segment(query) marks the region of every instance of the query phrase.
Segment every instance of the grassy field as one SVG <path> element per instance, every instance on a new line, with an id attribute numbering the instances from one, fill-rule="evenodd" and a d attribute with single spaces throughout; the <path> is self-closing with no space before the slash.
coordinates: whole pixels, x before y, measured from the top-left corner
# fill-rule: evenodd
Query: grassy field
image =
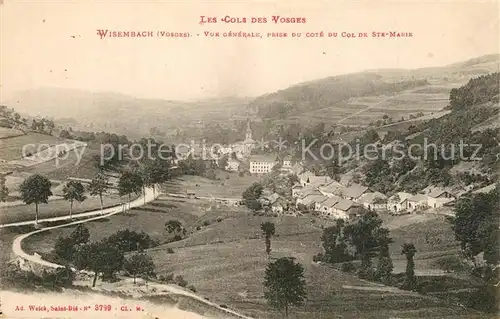
<path id="1" fill-rule="evenodd" d="M 269 261 L 265 253 L 265 245 L 259 227 L 263 221 L 273 221 L 276 225 L 276 235 L 272 240 L 272 258 L 294 256 L 305 266 L 309 300 L 305 305 L 294 310 L 297 318 L 333 318 L 335 314 L 346 318 L 383 318 L 394 317 L 417 318 L 483 318 L 459 307 L 447 305 L 441 300 L 406 292 L 398 292 L 354 290 L 344 286 L 380 287 L 376 284 L 360 280 L 351 275 L 337 271 L 329 267 L 312 263 L 313 256 L 320 251 L 322 230 L 313 223 L 310 217 L 268 217 L 256 216 L 241 208 L 216 205 L 207 201 L 183 200 L 166 197 L 124 215 L 115 215 L 106 220 L 86 224 L 91 233 L 91 240 L 98 240 L 122 229 L 143 230 L 161 242 L 168 237 L 163 228 L 164 222 L 170 219 L 180 219 L 189 229 L 189 237 L 183 240 L 159 246 L 148 251 L 157 266 L 157 274 L 169 274 L 182 275 L 188 282 L 196 287 L 197 292 L 213 301 L 258 318 L 279 318 L 264 302 L 262 284 L 265 267 Z M 429 218 L 416 223 L 410 220 L 399 223 L 388 220 L 386 224 L 403 225 L 393 229 L 392 234 L 399 237 L 394 245 L 398 247 L 400 241 L 413 240 L 420 252 L 428 252 L 433 248 L 415 239 L 423 229 L 436 230 L 441 226 L 439 219 Z M 72 228 L 63 228 L 30 237 L 22 244 L 28 252 L 46 253 L 50 251 L 57 237 L 71 233 Z M 168 247 L 174 249 L 173 254 L 167 252 Z M 449 233 L 443 232 L 442 236 L 449 237 Z M 417 252 L 417 269 L 419 256 Z"/>
<path id="2" fill-rule="evenodd" d="M 27 148 L 26 150 L 34 153 L 40 146 L 44 144 L 51 145 L 68 142 L 67 140 L 54 136 L 37 133 L 29 133 L 29 134 L 0 140 L 0 159 L 7 161 L 18 159 L 22 157 L 23 147 L 26 146 Z"/>
<path id="3" fill-rule="evenodd" d="M 20 130 L 11 128 L 1 127 L 0 128 L 0 139 L 12 138 L 13 137 L 24 135 L 24 134 L 25 133 Z"/>
<path id="4" fill-rule="evenodd" d="M 80 160 L 74 150 L 69 152 L 66 159 L 55 159 L 33 166 L 22 169 L 23 172 L 30 173 L 36 173 L 41 174 L 51 179 L 60 180 L 64 180 L 69 177 L 84 178 L 90 179 L 97 173 L 97 169 L 94 164 L 94 155 L 100 155 L 100 151 L 98 149 L 94 149 L 87 147 L 81 156 Z M 78 154 L 82 154 L 82 149 L 78 149 Z"/>
<path id="5" fill-rule="evenodd" d="M 107 237 L 119 230 L 126 229 L 137 231 L 144 231 L 161 243 L 162 243 L 172 236 L 165 232 L 165 222 L 171 219 L 180 220 L 189 233 L 195 231 L 198 226 L 202 227 L 207 224 L 217 223 L 217 219 L 234 218 L 241 215 L 250 214 L 245 208 L 232 206 L 226 206 L 206 201 L 200 201 L 189 199 L 182 199 L 167 197 L 162 197 L 141 207 L 139 207 L 123 214 L 118 214 L 102 220 L 85 223 L 91 233 L 91 240 L 97 241 Z M 43 232 L 34 236 L 29 237 L 23 242 L 23 246 L 28 251 L 36 251 L 42 253 L 48 253 L 53 247 L 58 236 L 64 236 L 69 235 L 75 226 L 55 229 L 48 232 Z"/>
<path id="6" fill-rule="evenodd" d="M 243 192 L 254 182 L 259 180 L 259 177 L 254 175 L 251 176 L 245 175 L 241 177 L 236 173 L 232 172 L 220 172 L 219 170 L 218 175 L 219 180 L 212 180 L 199 176 L 185 175 L 169 182 L 164 185 L 163 190 L 168 193 L 180 193 L 185 194 L 186 190 L 191 190 L 195 192 L 196 196 L 208 196 L 228 198 L 240 198 Z"/>

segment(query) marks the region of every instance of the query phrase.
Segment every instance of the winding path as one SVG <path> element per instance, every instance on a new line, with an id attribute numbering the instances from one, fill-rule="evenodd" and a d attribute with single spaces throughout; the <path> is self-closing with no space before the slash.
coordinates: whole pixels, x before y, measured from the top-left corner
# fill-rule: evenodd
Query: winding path
<path id="1" fill-rule="evenodd" d="M 38 254 L 28 255 L 22 248 L 22 241 L 26 238 L 34 234 L 49 230 L 83 223 L 105 218 L 123 212 L 123 204 L 102 210 L 98 210 L 79 214 L 74 214 L 72 218 L 90 217 L 90 218 L 50 227 L 47 227 L 18 236 L 14 240 L 12 246 L 12 251 L 16 257 L 20 258 L 25 261 L 53 269 L 63 268 L 64 266 L 43 260 Z M 239 318 L 248 319 L 254 319 L 238 313 L 230 309 L 220 307 L 219 305 L 209 301 L 202 297 L 191 292 L 176 286 L 164 284 L 160 286 L 171 293 L 189 297 L 199 301 L 218 310 L 235 316 Z M 139 207 L 153 201 L 161 195 L 157 189 L 156 193 L 152 188 L 147 188 L 144 197 L 140 197 L 130 203 L 130 208 Z M 69 215 L 65 216 L 44 219 L 40 219 L 39 222 L 48 222 L 64 220 L 70 220 Z M 18 226 L 35 224 L 34 221 L 23 222 L 0 225 L 0 227 Z M 72 270 L 77 270 L 73 268 Z"/>

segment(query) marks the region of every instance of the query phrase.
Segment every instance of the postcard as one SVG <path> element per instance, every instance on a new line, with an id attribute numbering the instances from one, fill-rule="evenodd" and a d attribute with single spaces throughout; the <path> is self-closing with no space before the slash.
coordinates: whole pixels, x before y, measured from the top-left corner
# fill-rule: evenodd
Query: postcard
<path id="1" fill-rule="evenodd" d="M 122 318 L 126 319 L 203 318 L 493 318 L 499 311 L 500 259 L 500 129 L 499 112 L 500 30 L 498 1 L 213 1 L 205 0 L 183 1 L 0 1 L 0 316 L 4 318 Z"/>

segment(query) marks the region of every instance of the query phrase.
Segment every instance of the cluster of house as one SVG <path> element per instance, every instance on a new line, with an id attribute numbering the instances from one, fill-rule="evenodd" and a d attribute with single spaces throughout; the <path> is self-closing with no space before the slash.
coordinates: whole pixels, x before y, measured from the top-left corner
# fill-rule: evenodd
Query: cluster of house
<path id="1" fill-rule="evenodd" d="M 451 206 L 462 195 L 472 190 L 472 186 L 458 189 L 448 189 L 430 186 L 424 189 L 418 194 L 412 194 L 404 192 L 399 192 L 389 197 L 384 194 L 357 183 L 347 183 L 335 181 L 328 176 L 316 176 L 313 172 L 306 171 L 298 174 L 299 183 L 293 186 L 291 192 L 295 208 L 301 210 L 312 210 L 320 213 L 326 217 L 337 219 L 348 219 L 358 217 L 368 210 L 391 213 L 397 215 L 422 211 L 431 208 L 436 209 L 445 206 Z M 265 197 L 266 202 L 273 212 L 282 213 L 290 204 L 279 195 L 275 193 Z M 484 188 L 484 191 L 494 189 L 495 183 Z M 297 169 L 295 165 L 289 170 L 293 172 Z"/>

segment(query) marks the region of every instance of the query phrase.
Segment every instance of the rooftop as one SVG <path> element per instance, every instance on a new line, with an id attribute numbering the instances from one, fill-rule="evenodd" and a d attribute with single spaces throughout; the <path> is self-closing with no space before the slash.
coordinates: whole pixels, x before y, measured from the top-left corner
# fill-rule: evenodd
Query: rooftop
<path id="1" fill-rule="evenodd" d="M 260 155 L 251 155 L 250 160 L 250 162 L 260 162 L 275 163 L 276 161 L 276 156 L 274 155 L 262 155 L 258 154 Z"/>
<path id="2" fill-rule="evenodd" d="M 330 208 L 335 206 L 334 205 L 343 200 L 341 198 L 337 196 L 331 196 L 333 197 L 328 197 L 326 200 L 321 203 L 324 207 L 325 206 Z"/>
<path id="3" fill-rule="evenodd" d="M 320 188 L 321 190 L 322 191 L 328 193 L 333 193 L 344 187 L 343 185 L 336 181 L 333 181 L 328 184 Z"/>
<path id="4" fill-rule="evenodd" d="M 363 203 L 369 204 L 373 204 L 376 199 L 386 200 L 387 198 L 387 196 L 382 193 L 378 192 L 368 192 L 370 193 L 365 193 L 360 196 L 358 200 Z"/>
<path id="5" fill-rule="evenodd" d="M 352 184 L 351 186 L 344 188 L 340 190 L 342 194 L 343 195 L 348 197 L 357 198 L 359 197 L 369 189 L 368 187 L 360 185 L 361 184 Z"/>
<path id="6" fill-rule="evenodd" d="M 472 192 L 476 194 L 479 193 L 488 193 L 494 190 L 496 186 L 496 183 L 494 183 L 487 186 L 474 191 Z"/>
<path id="7" fill-rule="evenodd" d="M 346 211 L 351 208 L 353 207 L 357 207 L 360 206 L 356 203 L 352 201 L 347 199 L 344 199 L 335 204 L 334 208 L 337 209 L 344 211 Z"/>
<path id="8" fill-rule="evenodd" d="M 307 205 L 318 202 L 323 202 L 327 197 L 323 195 L 319 194 L 312 194 L 305 196 L 302 200 L 302 204 Z"/>

